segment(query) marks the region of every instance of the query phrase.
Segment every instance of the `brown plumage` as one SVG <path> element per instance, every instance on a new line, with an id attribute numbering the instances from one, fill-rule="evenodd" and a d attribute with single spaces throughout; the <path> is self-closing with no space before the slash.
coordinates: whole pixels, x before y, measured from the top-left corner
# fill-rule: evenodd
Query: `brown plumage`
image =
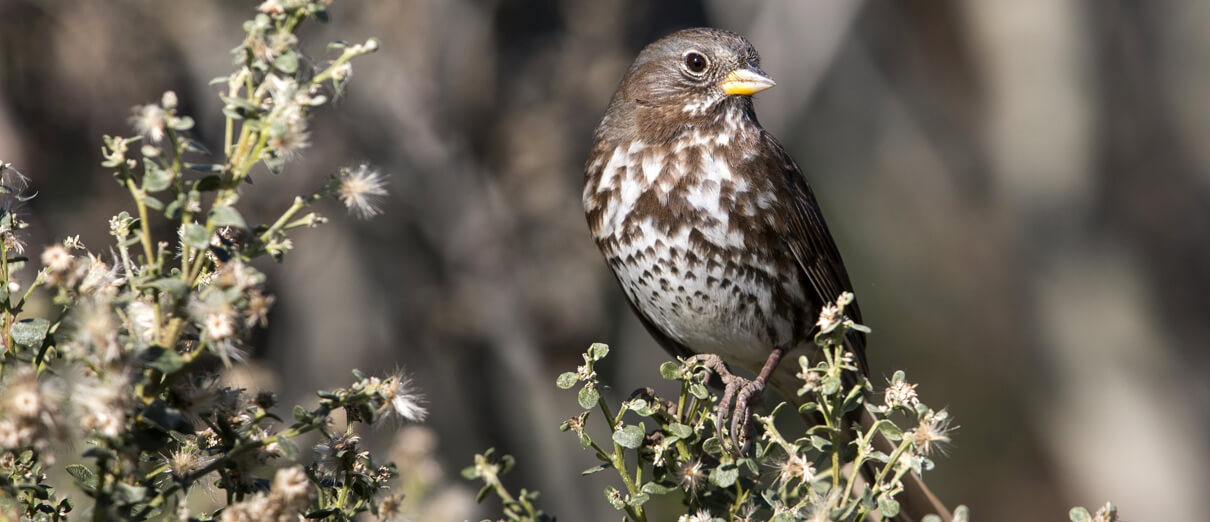
<path id="1" fill-rule="evenodd" d="M 583 200 L 590 231 L 642 323 L 669 353 L 712 361 L 727 385 L 721 406 L 725 412 L 735 398 L 732 435 L 747 431 L 749 406 L 768 383 L 793 400 L 795 364 L 779 365 L 781 358 L 814 355 L 813 335 L 820 308 L 853 287 L 804 173 L 782 147 L 757 121 L 751 95 L 774 84 L 759 67 L 759 57 L 749 42 L 738 34 L 715 29 L 688 29 L 669 35 L 644 48 L 626 74 L 594 134 L 594 143 L 586 165 Z M 867 370 L 862 334 L 853 332 L 845 341 L 863 372 Z M 759 375 L 752 382 L 731 376 L 721 363 L 746 367 Z M 861 321 L 856 302 L 845 309 L 850 318 Z"/>
<path id="2" fill-rule="evenodd" d="M 717 353 L 726 360 L 758 371 L 776 346 L 789 350 L 807 348 L 821 306 L 852 286 L 811 190 L 796 164 L 772 136 L 759 126 L 749 95 L 725 93 L 720 84 L 732 70 L 750 71 L 753 83 L 767 77 L 759 69 L 759 58 L 750 44 L 737 34 L 711 29 L 691 29 L 663 38 L 644 49 L 623 80 L 595 134 L 595 143 L 587 165 L 583 197 L 590 229 L 640 317 L 665 348 L 676 354 Z M 708 63 L 699 75 L 688 69 L 688 53 L 704 57 Z M 855 354 L 865 369 L 861 337 L 851 338 Z M 848 309 L 855 320 L 861 320 L 857 307 Z"/>

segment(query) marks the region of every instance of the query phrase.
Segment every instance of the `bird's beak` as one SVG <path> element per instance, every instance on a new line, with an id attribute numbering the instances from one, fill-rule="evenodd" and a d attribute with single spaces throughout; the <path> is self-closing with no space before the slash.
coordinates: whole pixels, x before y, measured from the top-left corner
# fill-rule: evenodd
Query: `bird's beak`
<path id="1" fill-rule="evenodd" d="M 728 95 L 752 95 L 772 87 L 777 84 L 768 75 L 755 66 L 749 66 L 736 69 L 727 74 L 718 84 L 722 91 Z"/>

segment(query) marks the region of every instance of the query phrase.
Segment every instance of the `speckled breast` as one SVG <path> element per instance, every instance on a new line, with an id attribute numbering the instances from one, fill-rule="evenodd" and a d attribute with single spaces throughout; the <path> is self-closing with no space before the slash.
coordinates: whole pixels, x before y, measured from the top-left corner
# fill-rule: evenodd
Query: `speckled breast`
<path id="1" fill-rule="evenodd" d="M 640 141 L 613 145 L 610 150 L 601 150 L 587 170 L 584 198 L 590 229 L 628 298 L 645 318 L 667 336 L 695 352 L 725 355 L 737 361 L 762 362 L 773 346 L 791 346 L 803 335 L 805 298 L 793 256 L 781 243 L 775 215 L 779 202 L 775 185 L 766 177 L 742 176 L 744 157 L 724 154 L 731 147 L 691 132 L 669 147 L 651 147 Z"/>

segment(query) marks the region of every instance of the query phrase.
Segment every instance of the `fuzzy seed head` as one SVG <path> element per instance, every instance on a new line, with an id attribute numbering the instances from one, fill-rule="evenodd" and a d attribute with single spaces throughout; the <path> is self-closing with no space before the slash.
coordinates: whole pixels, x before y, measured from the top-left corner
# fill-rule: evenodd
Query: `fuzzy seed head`
<path id="1" fill-rule="evenodd" d="M 384 177 L 379 171 L 371 169 L 368 165 L 363 164 L 354 169 L 344 171 L 341 177 L 337 192 L 342 203 L 355 215 L 362 219 L 367 219 L 381 213 L 381 200 L 388 194 Z"/>

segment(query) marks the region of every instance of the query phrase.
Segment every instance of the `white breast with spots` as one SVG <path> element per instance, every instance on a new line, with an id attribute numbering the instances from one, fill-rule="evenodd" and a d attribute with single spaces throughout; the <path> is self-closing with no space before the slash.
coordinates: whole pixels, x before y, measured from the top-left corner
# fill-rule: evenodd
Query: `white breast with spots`
<path id="1" fill-rule="evenodd" d="M 790 321 L 773 316 L 773 297 L 769 289 L 743 273 L 747 270 L 758 270 L 771 275 L 775 268 L 750 256 L 723 255 L 727 250 L 744 248 L 745 230 L 730 228 L 728 212 L 720 212 L 722 185 L 729 184 L 738 195 L 750 188 L 725 162 L 704 154 L 700 180 L 683 191 L 670 191 L 679 179 L 660 178 L 666 158 L 656 154 L 635 154 L 643 144 L 616 148 L 604 168 L 596 191 L 609 191 L 619 176 L 634 177 L 634 183 L 622 183 L 620 193 L 606 199 L 599 236 L 614 239 L 605 252 L 627 296 L 639 310 L 667 335 L 698 353 L 714 353 L 733 361 L 758 363 L 763 361 L 775 344 L 783 344 L 793 336 Z M 712 223 L 689 219 L 666 232 L 658 229 L 655 219 L 647 217 L 626 222 L 644 186 L 656 191 L 661 204 L 671 204 L 668 198 L 681 198 L 693 208 L 718 219 Z M 683 153 L 685 148 L 706 146 L 706 139 L 692 135 L 681 141 L 674 154 Z M 691 237 L 716 247 L 702 250 L 691 244 Z M 739 212 L 753 212 L 750 205 Z"/>

